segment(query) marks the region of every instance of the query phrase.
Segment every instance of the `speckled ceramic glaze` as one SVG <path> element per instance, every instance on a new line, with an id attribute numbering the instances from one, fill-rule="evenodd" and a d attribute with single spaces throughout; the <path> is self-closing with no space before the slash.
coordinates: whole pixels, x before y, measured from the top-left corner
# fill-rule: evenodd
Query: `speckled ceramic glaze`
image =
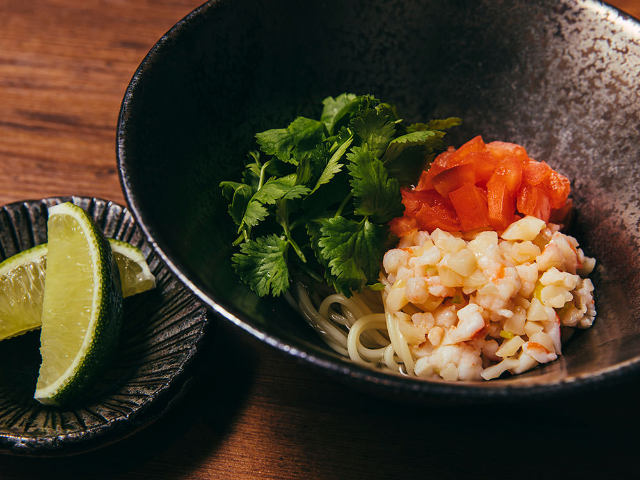
<path id="1" fill-rule="evenodd" d="M 130 208 L 169 265 L 216 313 L 267 343 L 342 379 L 380 393 L 420 400 L 471 401 L 534 398 L 600 386 L 640 370 L 640 84 L 640 24 L 597 1 L 363 1 L 326 0 L 321 2 L 235 0 L 208 3 L 186 18 L 160 40 L 140 66 L 125 95 L 118 128 L 118 153 L 121 178 Z M 586 253 L 597 258 L 596 285 L 598 317 L 594 327 L 572 338 L 560 360 L 526 374 L 485 383 L 448 383 L 407 378 L 362 368 L 331 352 L 284 302 L 260 300 L 240 285 L 230 268 L 230 245 L 235 232 L 217 187 L 219 180 L 237 177 L 255 132 L 285 125 L 297 115 L 318 115 L 321 98 L 343 92 L 371 93 L 396 105 L 410 122 L 436 116 L 460 115 L 466 123 L 451 139 L 457 145 L 475 135 L 523 144 L 535 159 L 544 160 L 571 178 L 577 214 L 574 230 Z"/>
<path id="2" fill-rule="evenodd" d="M 79 197 L 59 197 L 11 204 L 0 208 L 0 260 L 47 241 L 47 206 L 70 200 L 85 210 L 107 237 L 126 241 L 140 248 L 157 280 L 156 289 L 125 299 L 123 305 L 123 325 L 117 353 L 98 383 L 86 396 L 86 401 L 69 408 L 62 408 L 40 405 L 33 397 L 40 362 L 38 330 L 0 343 L 0 453 L 28 455 L 67 455 L 95 448 L 115 441 L 136 431 L 159 417 L 182 391 L 189 376 L 188 368 L 204 333 L 207 320 L 206 308 L 181 284 L 152 250 L 127 209 L 108 201 Z"/>

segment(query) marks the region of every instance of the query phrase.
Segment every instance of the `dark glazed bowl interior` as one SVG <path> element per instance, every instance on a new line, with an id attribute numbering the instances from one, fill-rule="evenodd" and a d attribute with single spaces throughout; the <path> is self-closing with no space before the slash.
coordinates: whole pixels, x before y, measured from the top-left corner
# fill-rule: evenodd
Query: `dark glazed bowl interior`
<path id="1" fill-rule="evenodd" d="M 636 167 L 640 158 L 640 25 L 611 7 L 594 1 L 353 1 L 329 0 L 321 2 L 233 0 L 207 3 L 177 24 L 149 53 L 132 80 L 124 99 L 118 129 L 118 155 L 121 178 L 129 206 L 152 242 L 174 271 L 217 313 L 265 342 L 347 380 L 379 392 L 417 398 L 468 400 L 533 397 L 578 390 L 605 383 L 637 371 L 640 364 L 640 174 Z M 283 301 L 259 300 L 239 284 L 230 267 L 230 245 L 235 232 L 217 187 L 220 180 L 236 178 L 257 131 L 284 126 L 297 115 L 318 115 L 322 98 L 344 92 L 370 93 L 395 104 L 408 121 L 416 121 L 438 116 L 460 115 L 465 122 L 451 140 L 456 145 L 480 133 L 487 141 L 502 140 L 523 144 L 535 159 L 544 160 L 572 179 L 573 196 L 578 214 L 573 231 L 588 254 L 597 257 L 596 286 L 598 316 L 595 326 L 570 340 L 560 360 L 526 374 L 490 382 L 450 384 L 403 377 L 362 368 L 331 352 Z"/>

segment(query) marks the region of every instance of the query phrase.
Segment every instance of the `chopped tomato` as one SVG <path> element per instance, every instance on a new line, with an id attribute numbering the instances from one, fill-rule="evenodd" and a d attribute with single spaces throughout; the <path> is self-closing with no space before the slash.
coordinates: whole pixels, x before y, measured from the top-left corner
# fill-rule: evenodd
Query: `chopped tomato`
<path id="1" fill-rule="evenodd" d="M 529 158 L 524 147 L 516 144 L 498 141 L 494 141 L 487 144 L 486 145 L 488 151 L 500 161 L 501 161 L 508 157 L 513 157 L 521 161 L 523 167 L 529 162 Z"/>
<path id="2" fill-rule="evenodd" d="M 544 190 L 535 186 L 525 185 L 520 191 L 517 198 L 517 208 L 522 214 L 534 216 L 548 222 L 550 217 L 551 205 L 549 198 Z"/>
<path id="3" fill-rule="evenodd" d="M 405 234 L 415 228 L 431 231 L 437 228 L 449 231 L 466 231 L 489 227 L 501 231 L 514 221 L 525 215 L 533 215 L 547 222 L 551 219 L 555 222 L 567 222 L 571 209 L 571 203 L 568 199 L 570 184 L 568 179 L 551 168 L 548 164 L 529 158 L 524 147 L 512 143 L 495 141 L 485 144 L 481 136 L 476 136 L 456 150 L 451 147 L 435 158 L 429 169 L 423 172 L 415 189 L 402 189 L 402 196 L 405 207 L 404 220 L 394 220 L 390 226 L 397 235 Z"/>
<path id="4" fill-rule="evenodd" d="M 432 163 L 432 167 L 436 165 L 439 169 L 439 171 L 446 169 L 448 164 L 449 160 L 455 151 L 455 148 L 449 147 L 448 149 L 437 156 Z"/>
<path id="5" fill-rule="evenodd" d="M 482 152 L 486 150 L 485 144 L 481 136 L 476 136 L 461 146 L 445 159 L 446 161 L 445 168 L 452 168 L 469 162 L 468 154 Z"/>
<path id="6" fill-rule="evenodd" d="M 424 192 L 410 189 L 406 188 L 402 188 L 401 191 L 402 201 L 405 207 L 405 215 L 410 216 L 414 216 L 419 210 L 422 204 L 428 197 L 428 192 Z"/>
<path id="7" fill-rule="evenodd" d="M 490 178 L 499 163 L 499 161 L 487 151 L 481 152 L 473 152 L 468 155 L 469 163 L 474 164 L 476 178 L 476 182 L 482 184 L 486 183 Z"/>
<path id="8" fill-rule="evenodd" d="M 425 230 L 432 231 L 438 228 L 448 231 L 459 231 L 460 227 L 455 211 L 449 200 L 441 196 L 434 190 L 428 191 L 403 192 L 403 202 L 405 203 L 406 213 L 411 212 L 416 212 L 411 215 L 416 219 L 418 228 Z"/>
<path id="9" fill-rule="evenodd" d="M 567 177 L 553 170 L 541 186 L 550 198 L 552 208 L 561 208 L 565 203 L 570 192 L 570 182 Z"/>
<path id="10" fill-rule="evenodd" d="M 432 181 L 435 189 L 439 194 L 446 198 L 449 193 L 466 183 L 471 184 L 475 184 L 475 167 L 471 164 L 464 164 L 459 166 L 448 169 L 435 176 Z"/>
<path id="11" fill-rule="evenodd" d="M 509 192 L 514 193 L 518 190 L 522 182 L 523 168 L 521 162 L 515 157 L 504 157 L 494 172 L 491 178 L 496 177 L 496 181 L 500 181 L 505 183 L 506 187 Z"/>
<path id="12" fill-rule="evenodd" d="M 445 170 L 444 168 L 434 163 L 428 171 L 426 170 L 422 172 L 419 182 L 415 189 L 417 191 L 433 190 L 433 178 L 441 172 Z"/>
<path id="13" fill-rule="evenodd" d="M 527 164 L 524 169 L 523 178 L 524 182 L 530 185 L 536 186 L 544 182 L 548 178 L 552 171 L 551 167 L 544 162 L 538 162 L 534 160 L 530 160 Z"/>
<path id="14" fill-rule="evenodd" d="M 403 216 L 392 219 L 389 225 L 391 232 L 398 237 L 403 237 L 411 233 L 417 229 L 417 223 L 414 217 Z"/>
<path id="15" fill-rule="evenodd" d="M 468 183 L 449 193 L 449 198 L 457 214 L 461 226 L 464 231 L 474 230 L 489 227 L 489 218 L 487 210 L 487 200 L 481 189 L 473 184 Z"/>
<path id="16" fill-rule="evenodd" d="M 514 221 L 515 203 L 515 198 L 514 193 L 509 190 L 506 183 L 502 181 L 499 176 L 492 176 L 487 185 L 487 201 L 489 221 L 492 227 L 497 230 L 503 230 Z"/>

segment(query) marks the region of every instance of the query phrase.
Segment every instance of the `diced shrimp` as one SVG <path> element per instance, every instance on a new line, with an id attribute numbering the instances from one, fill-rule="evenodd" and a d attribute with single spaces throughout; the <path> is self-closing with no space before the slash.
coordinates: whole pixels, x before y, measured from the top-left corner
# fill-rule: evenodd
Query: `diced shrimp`
<path id="1" fill-rule="evenodd" d="M 435 321 L 433 314 L 429 312 L 420 312 L 412 315 L 411 318 L 412 321 L 415 325 L 427 330 L 431 329 L 434 325 Z"/>
<path id="2" fill-rule="evenodd" d="M 568 237 L 559 232 L 555 232 L 549 242 L 545 247 L 541 255 L 536 258 L 536 262 L 540 271 L 546 271 L 553 267 L 557 267 L 558 269 L 565 270 L 575 275 L 578 264 L 577 252 L 567 239 Z"/>
<path id="3" fill-rule="evenodd" d="M 444 335 L 444 331 L 442 327 L 436 326 L 429 330 L 427 337 L 430 343 L 434 346 L 438 346 L 441 342 Z"/>
<path id="4" fill-rule="evenodd" d="M 500 363 L 491 366 L 483 370 L 481 373 L 482 379 L 489 380 L 500 377 L 504 372 L 512 368 L 517 368 L 520 362 L 516 359 L 510 358 L 502 360 Z"/>
<path id="5" fill-rule="evenodd" d="M 429 296 L 429 292 L 425 278 L 421 277 L 414 277 L 407 280 L 406 295 L 407 299 L 412 303 L 417 304 L 421 304 L 427 301 Z"/>
<path id="6" fill-rule="evenodd" d="M 387 311 L 397 316 L 399 327 L 415 359 L 415 375 L 431 378 L 442 378 L 448 381 L 498 378 L 506 371 L 517 374 L 530 370 L 539 364 L 554 361 L 562 352 L 562 342 L 573 327 L 586 328 L 592 324 L 596 314 L 591 280 L 581 277 L 593 269 L 593 260 L 586 257 L 574 238 L 561 233 L 557 225 L 543 224 L 539 219 L 522 219 L 500 238 L 495 231 L 477 232 L 466 236 L 437 230 L 431 233 L 415 231 L 403 237 L 399 248 L 388 251 L 382 260 L 387 276 L 381 275 Z"/>
<path id="7" fill-rule="evenodd" d="M 529 264 L 525 264 L 517 265 L 515 268 L 521 283 L 520 289 L 518 293 L 524 297 L 530 297 L 533 292 L 535 288 L 536 283 L 538 279 L 538 266 L 534 263 Z"/>
<path id="8" fill-rule="evenodd" d="M 529 370 L 535 367 L 539 363 L 535 359 L 526 353 L 522 352 L 518 359 L 518 366 L 516 367 L 510 368 L 510 372 L 514 374 L 519 374 Z"/>
<path id="9" fill-rule="evenodd" d="M 547 363 L 556 359 L 557 357 L 556 353 L 550 351 L 545 347 L 539 343 L 535 342 L 529 341 L 522 346 L 523 352 L 530 356 L 540 363 Z"/>
<path id="10" fill-rule="evenodd" d="M 428 292 L 432 295 L 438 297 L 453 297 L 456 293 L 456 289 L 453 287 L 447 287 L 442 284 L 439 276 L 433 276 L 427 278 Z"/>
<path id="11" fill-rule="evenodd" d="M 399 267 L 407 264 L 410 257 L 409 253 L 401 249 L 391 249 L 384 254 L 383 261 L 383 266 L 385 270 L 388 274 L 392 273 L 396 273 Z"/>
<path id="12" fill-rule="evenodd" d="M 561 354 L 561 350 L 562 346 L 561 337 L 560 321 L 558 316 L 556 313 L 556 320 L 553 322 L 546 322 L 544 331 L 550 336 L 553 342 L 554 347 L 556 354 Z"/>
<path id="13" fill-rule="evenodd" d="M 434 313 L 435 324 L 444 327 L 451 327 L 456 323 L 457 319 L 456 311 L 454 306 L 439 306 Z"/>
<path id="14" fill-rule="evenodd" d="M 489 340 L 484 343 L 482 348 L 482 352 L 485 357 L 494 362 L 498 362 L 502 360 L 502 358 L 496 355 L 499 345 L 496 340 Z"/>
<path id="15" fill-rule="evenodd" d="M 457 314 L 459 320 L 456 327 L 448 331 L 444 341 L 447 344 L 452 344 L 470 340 L 485 327 L 485 322 L 482 316 L 480 307 L 477 304 L 471 303 L 470 304 L 459 310 Z"/>

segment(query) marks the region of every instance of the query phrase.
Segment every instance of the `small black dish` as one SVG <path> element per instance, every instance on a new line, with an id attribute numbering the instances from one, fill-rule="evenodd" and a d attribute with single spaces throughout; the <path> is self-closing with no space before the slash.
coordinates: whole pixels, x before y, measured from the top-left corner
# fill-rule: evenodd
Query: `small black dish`
<path id="1" fill-rule="evenodd" d="M 380 394 L 423 402 L 466 402 L 519 401 L 598 388 L 640 371 L 640 171 L 637 167 L 640 156 L 640 23 L 605 4 L 592 0 L 497 1 L 493 0 L 344 1 L 224 0 L 207 2 L 175 25 L 150 51 L 134 75 L 123 100 L 117 135 L 119 171 L 126 199 L 141 228 L 176 275 L 216 313 L 263 341 L 346 382 Z M 254 133 L 287 125 L 296 115 L 318 116 L 322 98 L 346 92 L 371 93 L 397 106 L 408 122 L 455 115 L 463 118 L 464 124 L 450 140 L 456 146 L 480 133 L 486 141 L 501 140 L 523 144 L 533 158 L 546 161 L 572 179 L 573 197 L 578 214 L 573 232 L 587 253 L 599 261 L 595 276 L 598 316 L 593 328 L 571 339 L 560 360 L 525 374 L 483 383 L 448 383 L 411 378 L 363 368 L 332 352 L 285 302 L 259 299 L 240 284 L 230 267 L 231 242 L 236 234 L 218 187 L 219 181 L 238 177 L 246 153 L 254 147 Z"/>
<path id="2" fill-rule="evenodd" d="M 124 438 L 159 418 L 183 392 L 190 377 L 190 365 L 203 336 L 207 322 L 206 308 L 180 283 L 154 252 L 127 209 L 115 203 L 98 199 L 73 196 L 18 202 L 0 208 L 0 260 L 47 241 L 47 207 L 59 203 L 69 201 L 83 208 L 107 237 L 126 241 L 141 249 L 157 282 L 156 289 L 125 299 L 123 328 L 117 353 L 97 386 L 90 392 L 86 404 L 71 408 L 60 408 L 41 405 L 32 398 L 40 362 L 39 347 L 39 330 L 0 343 L 0 453 L 36 456 L 70 455 L 98 448 Z"/>

